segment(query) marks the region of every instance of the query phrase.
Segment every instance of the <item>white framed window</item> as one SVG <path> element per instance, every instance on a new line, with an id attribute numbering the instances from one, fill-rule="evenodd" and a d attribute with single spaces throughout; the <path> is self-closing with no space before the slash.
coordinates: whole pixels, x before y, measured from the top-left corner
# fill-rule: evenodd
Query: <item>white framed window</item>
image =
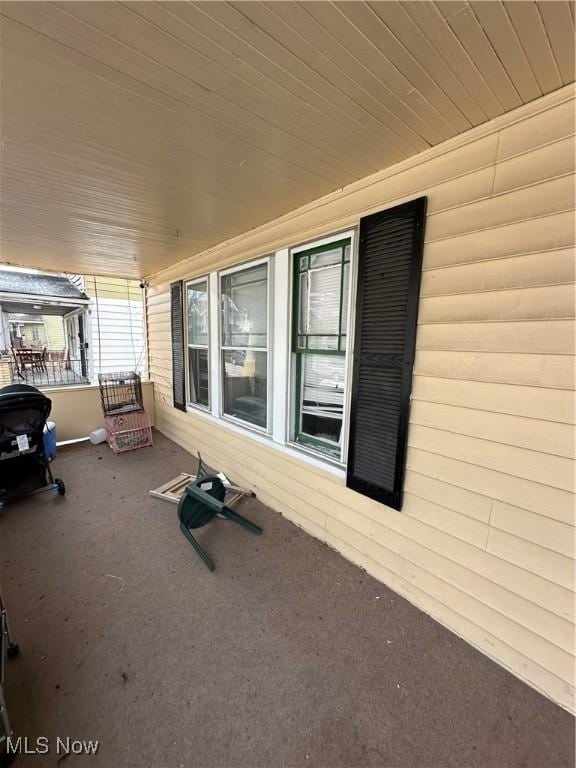
<path id="1" fill-rule="evenodd" d="M 293 444 L 320 457 L 343 464 L 346 459 L 350 389 L 350 339 L 353 332 L 353 323 L 349 310 L 354 281 L 353 262 L 355 231 L 349 231 L 292 249 L 292 319 L 290 331 L 291 375 L 289 436 Z"/>
<path id="2" fill-rule="evenodd" d="M 269 346 L 270 332 L 270 258 L 266 258 L 220 272 L 220 329 L 221 415 L 268 434 L 271 422 L 271 386 Z"/>
<path id="3" fill-rule="evenodd" d="M 269 256 L 189 282 L 187 343 L 182 320 L 182 280 L 171 284 L 173 368 L 179 376 L 174 382 L 174 407 L 184 408 L 183 377 L 187 349 L 190 380 L 203 365 L 207 372 L 206 399 L 210 390 L 210 411 L 198 415 L 237 433 L 252 432 L 251 439 L 276 451 L 295 457 L 345 480 L 347 487 L 400 511 L 402 504 L 410 397 L 415 350 L 427 199 L 423 197 L 364 217 L 350 229 L 289 248 L 281 248 Z M 197 317 L 191 313 L 197 293 L 201 296 L 213 320 L 197 327 Z"/>
<path id="4" fill-rule="evenodd" d="M 261 440 L 317 466 L 341 474 L 346 462 L 351 373 L 353 320 L 348 310 L 355 287 L 355 266 L 356 229 L 351 229 L 313 242 L 279 250 L 274 254 L 185 282 L 186 306 L 186 349 L 187 403 L 189 408 L 236 431 L 250 431 L 254 439 Z"/>
<path id="5" fill-rule="evenodd" d="M 185 327 L 187 356 L 186 363 L 186 387 L 188 404 L 206 409 L 210 409 L 210 322 L 209 299 L 209 280 L 207 276 L 187 282 L 185 295 L 186 317 Z"/>

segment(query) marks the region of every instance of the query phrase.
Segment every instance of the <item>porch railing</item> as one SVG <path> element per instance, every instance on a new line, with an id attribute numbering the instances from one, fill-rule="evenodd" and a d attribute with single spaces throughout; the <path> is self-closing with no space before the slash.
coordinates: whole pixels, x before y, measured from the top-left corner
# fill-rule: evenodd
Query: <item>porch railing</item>
<path id="1" fill-rule="evenodd" d="M 80 359 L 66 357 L 61 353 L 54 353 L 47 352 L 36 354 L 16 354 L 10 362 L 12 383 L 25 383 L 34 386 L 57 386 L 89 383 L 87 367 L 87 362 Z"/>

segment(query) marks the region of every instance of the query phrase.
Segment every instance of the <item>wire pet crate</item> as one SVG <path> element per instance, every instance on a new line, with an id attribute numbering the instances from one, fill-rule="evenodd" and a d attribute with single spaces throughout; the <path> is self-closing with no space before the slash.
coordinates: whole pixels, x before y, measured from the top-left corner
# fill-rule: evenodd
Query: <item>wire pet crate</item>
<path id="1" fill-rule="evenodd" d="M 150 418 L 144 410 L 112 416 L 106 417 L 105 422 L 108 444 L 116 454 L 122 453 L 153 445 Z"/>
<path id="2" fill-rule="evenodd" d="M 144 411 L 141 378 L 135 371 L 130 372 L 102 373 L 98 375 L 99 385 L 103 412 L 105 417 L 134 412 Z"/>

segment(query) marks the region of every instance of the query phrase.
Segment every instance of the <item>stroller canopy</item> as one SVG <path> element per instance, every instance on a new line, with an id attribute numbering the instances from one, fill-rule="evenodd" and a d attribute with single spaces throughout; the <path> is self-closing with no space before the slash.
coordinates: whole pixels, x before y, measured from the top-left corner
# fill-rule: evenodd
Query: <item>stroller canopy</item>
<path id="1" fill-rule="evenodd" d="M 29 435 L 41 436 L 47 419 L 51 410 L 51 400 L 37 389 L 31 386 L 22 384 L 16 384 L 0 389 L 0 445 L 8 440 L 12 440 L 19 435 Z"/>
<path id="2" fill-rule="evenodd" d="M 50 490 L 57 491 L 60 496 L 65 495 L 65 486 L 62 480 L 53 476 L 50 464 L 52 456 L 47 455 L 44 443 L 44 429 L 51 410 L 51 400 L 33 386 L 18 384 L 0 389 L 0 509 L 9 500 Z"/>

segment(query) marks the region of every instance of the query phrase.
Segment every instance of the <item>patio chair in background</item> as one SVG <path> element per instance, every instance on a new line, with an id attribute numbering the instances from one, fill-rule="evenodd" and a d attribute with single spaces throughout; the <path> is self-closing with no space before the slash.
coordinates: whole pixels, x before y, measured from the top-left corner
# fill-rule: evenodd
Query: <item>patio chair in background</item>
<path id="1" fill-rule="evenodd" d="M 47 373 L 47 368 L 46 364 L 47 358 L 47 348 L 48 347 L 44 346 L 40 354 L 36 360 L 35 364 L 40 372 Z"/>
<path id="2" fill-rule="evenodd" d="M 12 354 L 14 363 L 15 371 L 18 377 L 23 380 L 26 380 L 25 369 L 24 372 L 21 368 L 18 353 L 17 355 L 18 350 L 12 345 L 11 350 Z"/>

